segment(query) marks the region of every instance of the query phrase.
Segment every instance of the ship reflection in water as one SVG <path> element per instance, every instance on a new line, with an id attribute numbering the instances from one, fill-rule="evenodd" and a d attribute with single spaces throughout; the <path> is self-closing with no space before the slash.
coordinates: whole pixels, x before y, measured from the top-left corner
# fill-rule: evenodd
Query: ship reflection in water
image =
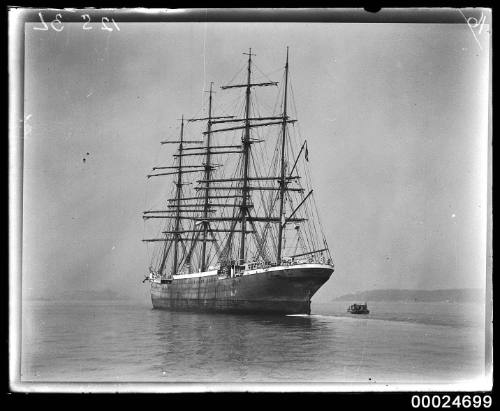
<path id="1" fill-rule="evenodd" d="M 317 363 L 318 356 L 335 358 L 335 327 L 322 321 L 306 315 L 298 316 L 268 315 L 264 316 L 224 314 L 216 315 L 206 314 L 159 312 L 157 318 L 155 337 L 158 347 L 163 347 L 161 368 L 167 380 L 192 380 L 195 375 L 205 381 L 209 380 L 224 382 L 274 380 L 299 381 L 311 372 L 318 374 Z"/>
<path id="2" fill-rule="evenodd" d="M 436 381 L 451 381 L 465 377 L 467 373 L 481 368 L 480 362 L 475 363 L 470 356 L 458 366 L 454 364 L 470 344 L 482 343 L 469 331 L 427 324 L 408 324 L 398 321 L 370 321 L 361 317 L 353 318 L 328 315 L 255 316 L 223 314 L 219 315 L 203 314 L 158 312 L 156 318 L 156 346 L 163 347 L 161 367 L 165 380 L 182 381 L 197 378 L 204 381 L 233 382 L 257 382 L 261 381 L 278 382 L 371 382 L 375 381 L 412 382 L 424 382 L 429 378 Z"/>
<path id="3" fill-rule="evenodd" d="M 346 313 L 344 303 L 313 307 L 313 315 L 271 316 L 196 313 L 155 310 L 146 305 L 98 303 L 32 303 L 23 308 L 22 378 L 27 381 L 78 382 L 281 382 L 311 382 L 418 383 L 463 381 L 477 376 L 484 371 L 484 325 L 474 319 L 485 317 L 472 305 L 448 304 L 374 304 L 373 316 L 356 316 Z"/>

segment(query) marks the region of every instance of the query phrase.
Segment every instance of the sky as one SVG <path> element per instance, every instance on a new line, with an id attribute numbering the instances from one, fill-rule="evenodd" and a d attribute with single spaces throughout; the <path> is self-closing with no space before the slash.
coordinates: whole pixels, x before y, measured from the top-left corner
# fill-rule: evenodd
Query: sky
<path id="1" fill-rule="evenodd" d="M 301 133 L 307 137 L 312 180 L 323 229 L 334 257 L 335 273 L 314 297 L 318 302 L 356 291 L 385 288 L 422 289 L 485 287 L 486 179 L 488 139 L 489 35 L 485 30 L 477 39 L 466 24 L 257 23 L 119 23 L 120 30 L 105 31 L 93 23 L 87 31 L 78 23 L 67 23 L 61 32 L 33 30 L 33 24 L 26 24 L 24 74 L 23 246 L 22 295 L 27 298 L 50 298 L 72 290 L 114 290 L 120 294 L 144 300 L 149 298 L 148 284 L 141 284 L 150 262 L 143 240 L 145 230 L 142 215 L 155 195 L 145 178 L 161 156 L 159 141 L 177 135 L 180 115 L 192 116 L 199 112 L 211 80 L 217 85 L 227 84 L 245 63 L 244 53 L 251 47 L 258 67 L 280 80 L 287 45 L 290 49 L 290 70 Z"/>

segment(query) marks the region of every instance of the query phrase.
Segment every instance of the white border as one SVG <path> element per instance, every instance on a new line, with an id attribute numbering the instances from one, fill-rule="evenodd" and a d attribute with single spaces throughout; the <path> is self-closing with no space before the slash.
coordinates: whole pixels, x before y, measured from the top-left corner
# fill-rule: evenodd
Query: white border
<path id="1" fill-rule="evenodd" d="M 9 360 L 10 387 L 13 392 L 141 392 L 148 393 L 165 392 L 239 392 L 243 391 L 260 392 L 397 392 L 405 391 L 420 392 L 455 391 L 488 391 L 492 389 L 492 366 L 487 364 L 486 376 L 465 382 L 449 384 L 349 383 L 169 383 L 54 383 L 20 382 L 21 334 L 21 324 L 22 216 L 22 145 L 24 114 L 21 110 L 23 98 L 20 94 L 23 90 L 23 74 L 21 57 L 23 52 L 22 47 L 24 43 L 23 16 L 27 9 L 8 9 L 9 57 L 8 67 L 9 75 L 9 252 Z M 491 153 L 491 93 L 488 104 L 489 116 L 489 126 L 487 137 L 488 145 L 481 148 L 481 154 Z M 489 156 L 486 161 L 489 166 L 484 168 L 483 185 L 488 180 L 487 191 L 491 186 L 491 161 Z M 156 14 L 160 9 L 126 9 L 137 13 Z M 490 259 L 491 225 L 486 232 L 488 237 L 485 251 Z M 246 275 L 279 269 L 284 267 L 271 267 L 244 274 Z M 184 13 L 190 10 L 163 10 L 172 13 Z M 484 9 L 490 21 L 492 9 Z M 490 62 L 490 71 L 489 86 L 491 87 L 492 66 Z M 488 197 L 487 213 L 492 212 Z M 491 271 L 487 275 L 488 284 L 491 284 Z M 488 48 L 491 62 L 491 41 Z M 211 271 L 204 275 L 213 275 Z M 492 217 L 488 213 L 488 221 Z"/>
<path id="2" fill-rule="evenodd" d="M 23 10 L 10 9 L 8 13 L 8 34 L 9 38 L 8 45 L 9 107 L 9 251 L 9 373 L 10 388 L 16 391 L 24 390 L 28 388 L 25 383 L 21 383 L 21 353 L 22 331 L 21 317 L 22 283 L 22 159 L 22 141 L 24 129 L 24 114 L 21 110 L 23 98 L 23 63 L 20 59 L 23 54 L 24 38 L 19 37 L 24 34 L 22 16 L 23 18 Z"/>

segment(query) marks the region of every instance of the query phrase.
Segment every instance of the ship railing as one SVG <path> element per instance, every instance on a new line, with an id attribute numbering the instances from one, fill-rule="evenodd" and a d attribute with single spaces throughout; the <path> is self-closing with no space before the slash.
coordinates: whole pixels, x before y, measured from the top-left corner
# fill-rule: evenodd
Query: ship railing
<path id="1" fill-rule="evenodd" d="M 253 262 L 247 263 L 245 268 L 246 270 L 265 269 L 273 266 L 277 266 L 279 264 L 268 261 L 255 261 L 257 262 Z"/>
<path id="2" fill-rule="evenodd" d="M 245 265 L 233 265 L 234 269 L 235 275 L 241 273 L 243 273 L 244 272 L 246 268 Z"/>
<path id="3" fill-rule="evenodd" d="M 248 263 L 246 269 L 248 270 L 252 270 L 260 268 L 262 268 L 262 263 L 258 262 L 250 262 L 252 263 Z"/>
<path id="4" fill-rule="evenodd" d="M 292 261 L 288 265 L 292 265 L 309 264 L 313 263 L 316 264 L 327 264 L 331 266 L 332 262 L 331 258 L 326 258 L 322 255 L 319 256 L 311 256 L 303 258 L 295 259 L 297 258 L 292 258 Z M 282 265 L 287 265 L 284 261 Z"/>
<path id="5" fill-rule="evenodd" d="M 246 271 L 258 269 L 264 269 L 272 267 L 281 266 L 292 266 L 306 264 L 314 263 L 323 264 L 331 264 L 331 259 L 329 258 L 327 259 L 322 256 L 320 257 L 311 256 L 309 257 L 301 258 L 295 259 L 297 258 L 287 257 L 283 258 L 280 263 L 276 262 L 266 261 L 255 261 L 246 263 L 244 266 L 244 270 Z M 243 266 L 233 265 L 236 269 L 237 273 Z"/>

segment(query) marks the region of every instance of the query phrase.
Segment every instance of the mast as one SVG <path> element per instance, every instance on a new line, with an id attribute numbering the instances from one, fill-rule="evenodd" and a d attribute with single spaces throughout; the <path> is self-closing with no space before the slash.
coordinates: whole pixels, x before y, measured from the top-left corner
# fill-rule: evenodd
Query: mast
<path id="1" fill-rule="evenodd" d="M 282 250 L 283 230 L 285 223 L 283 212 L 286 189 L 285 166 L 285 151 L 287 119 L 287 95 L 288 73 L 288 45 L 287 47 L 286 62 L 285 69 L 284 100 L 283 104 L 282 127 L 282 136 L 281 159 L 281 168 L 280 191 L 280 209 L 279 216 L 283 221 L 279 223 L 278 244 L 278 250 L 277 261 L 279 265 L 281 262 Z"/>
<path id="2" fill-rule="evenodd" d="M 179 227 L 181 218 L 179 206 L 176 211 L 175 225 L 174 244 L 174 254 L 173 263 L 172 274 L 176 274 L 178 267 L 178 254 L 179 232 Z M 177 158 L 179 159 L 178 168 L 178 173 L 176 187 L 176 197 L 177 201 L 180 201 L 182 192 L 182 155 Z M 183 139 L 184 119 L 183 115 L 181 121 L 181 126 L 179 146 L 179 154 L 182 154 L 183 149 Z"/>
<path id="3" fill-rule="evenodd" d="M 213 83 L 210 82 L 207 118 L 181 118 L 180 138 L 161 142 L 161 144 L 178 144 L 178 149 L 172 156 L 178 161 L 170 165 L 158 164 L 147 177 L 171 176 L 176 187 L 174 196 L 162 207 L 144 211 L 143 220 L 151 219 L 169 221 L 168 228 L 155 238 L 144 239 L 145 242 L 164 243 L 159 272 L 161 276 L 178 274 L 186 264 L 203 272 L 207 270 L 212 255 L 217 256 L 221 265 L 236 260 L 241 264 L 254 257 L 267 262 L 273 258 L 270 254 L 269 241 L 277 245 L 276 253 L 277 263 L 281 265 L 287 238 L 285 230 L 288 223 L 302 223 L 310 219 L 299 216 L 298 212 L 311 197 L 312 189 L 306 196 L 298 175 L 293 175 L 299 160 L 305 148 L 307 154 L 306 142 L 303 143 L 296 158 L 291 158 L 287 149 L 290 135 L 287 125 L 296 121 L 289 117 L 288 108 L 289 48 L 287 46 L 282 107 L 282 113 L 270 113 L 262 116 L 252 111 L 252 87 L 277 86 L 277 82 L 273 81 L 252 83 L 252 55 L 252 47 L 247 54 L 247 72 L 238 84 L 223 85 L 221 89 L 245 89 L 244 114 L 231 116 L 215 116 L 213 112 Z M 262 159 L 275 161 L 274 166 L 264 170 L 250 160 L 252 144 L 263 142 L 252 132 L 253 128 L 275 126 L 278 136 L 273 139 L 276 151 L 264 152 Z M 292 258 L 328 252 L 326 242 L 322 245 L 316 243 L 315 236 L 306 245 L 297 230 L 297 243 Z M 184 121 L 188 124 L 197 121 L 207 121 L 205 130 L 201 132 L 207 141 L 184 139 Z M 214 143 L 213 138 L 228 132 L 240 133 L 241 143 L 226 142 Z M 183 185 L 195 183 L 196 194 L 186 196 Z M 219 167 L 231 167 L 230 175 L 213 173 Z M 237 158 L 237 163 L 218 161 L 220 155 L 227 155 L 231 158 Z M 303 225 L 316 236 L 316 227 L 313 222 L 313 226 Z M 195 165 L 185 165 L 191 157 L 198 160 Z M 278 232 L 267 230 L 273 223 L 278 225 Z M 256 249 L 248 247 L 255 238 Z M 259 227 L 261 223 L 266 223 L 262 232 Z M 251 196 L 256 190 L 260 194 Z M 294 192 L 302 193 L 299 198 Z M 267 205 L 267 199 L 273 200 Z M 196 260 L 191 263 L 191 256 Z M 271 191 L 270 196 L 264 193 Z M 299 203 L 296 207 L 294 199 Z"/>
<path id="4" fill-rule="evenodd" d="M 207 136 L 206 150 L 205 171 L 205 185 L 206 189 L 204 195 L 204 211 L 203 215 L 204 217 L 203 228 L 204 232 L 203 234 L 201 268 L 202 272 L 206 270 L 206 250 L 207 236 L 209 224 L 208 220 L 207 220 L 209 208 L 210 186 L 211 173 L 212 169 L 211 164 L 211 142 L 212 110 L 212 90 L 213 82 L 210 83 L 208 115 L 207 130 L 206 136 Z"/>
<path id="5" fill-rule="evenodd" d="M 239 257 L 241 265 L 245 259 L 245 245 L 246 233 L 247 211 L 248 183 L 249 160 L 250 140 L 250 104 L 251 82 L 251 57 L 252 55 L 250 47 L 248 55 L 247 83 L 246 88 L 245 122 L 245 129 L 244 136 L 242 140 L 243 148 L 243 158 L 244 162 L 243 169 L 243 177 L 242 194 L 243 196 L 240 210 L 241 216 L 241 239 Z"/>

